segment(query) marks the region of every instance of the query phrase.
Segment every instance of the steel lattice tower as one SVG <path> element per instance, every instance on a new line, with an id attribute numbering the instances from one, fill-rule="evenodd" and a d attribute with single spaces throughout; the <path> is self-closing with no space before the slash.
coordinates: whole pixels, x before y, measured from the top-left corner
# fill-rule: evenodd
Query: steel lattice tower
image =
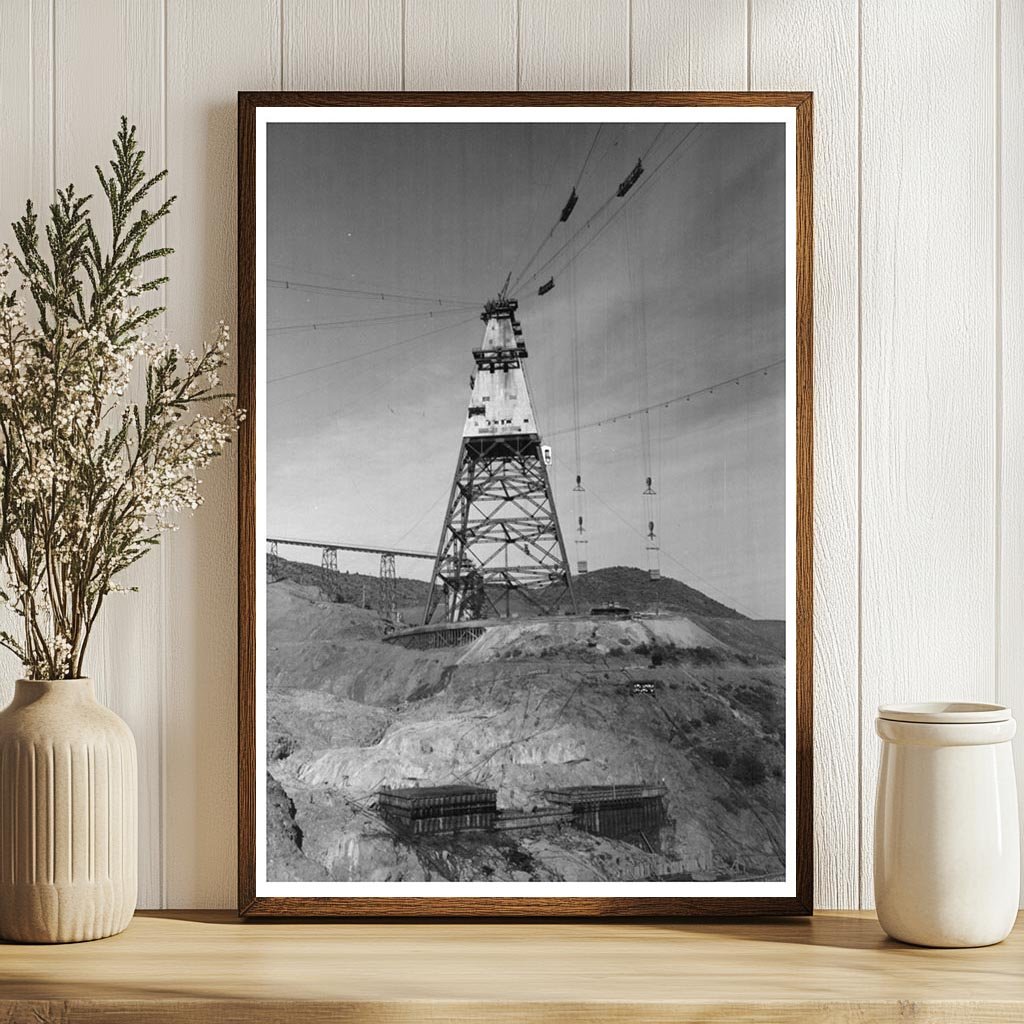
<path id="1" fill-rule="evenodd" d="M 399 626 L 399 616 L 397 606 L 397 584 L 394 553 L 382 553 L 380 559 L 379 590 L 379 613 L 385 634 L 392 632 Z"/>
<path id="2" fill-rule="evenodd" d="M 471 393 L 460 450 L 437 553 L 424 620 L 428 625 L 442 606 L 445 622 L 509 616 L 514 593 L 540 615 L 556 614 L 566 596 L 575 613 L 576 605 L 570 570 L 547 471 L 551 451 L 542 445 L 522 365 L 528 354 L 515 313 L 518 303 L 502 296 L 486 305 L 481 317 L 485 324 L 482 346 L 473 352 L 477 372 L 470 378 Z"/>

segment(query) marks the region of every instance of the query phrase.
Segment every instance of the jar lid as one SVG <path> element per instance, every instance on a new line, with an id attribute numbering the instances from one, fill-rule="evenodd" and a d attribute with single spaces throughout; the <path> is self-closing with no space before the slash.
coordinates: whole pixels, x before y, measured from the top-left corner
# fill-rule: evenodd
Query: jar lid
<path id="1" fill-rule="evenodd" d="M 924 702 L 903 704 L 883 705 L 878 708 L 878 717 L 885 720 L 932 724 L 980 724 L 1007 721 L 1011 719 L 1011 712 L 1008 706 L 991 703 L 963 702 Z"/>

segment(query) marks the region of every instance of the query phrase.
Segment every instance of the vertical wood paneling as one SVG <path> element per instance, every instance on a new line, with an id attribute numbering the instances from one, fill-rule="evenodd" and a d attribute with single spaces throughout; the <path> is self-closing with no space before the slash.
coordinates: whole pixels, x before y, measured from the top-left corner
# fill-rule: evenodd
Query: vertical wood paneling
<path id="1" fill-rule="evenodd" d="M 856 5 L 809 0 L 611 0 L 5 0 L 0 41 L 0 226 L 6 227 L 28 196 L 48 202 L 54 177 L 88 187 L 122 110 L 138 125 L 153 167 L 167 163 L 179 203 L 168 225 L 171 337 L 188 348 L 234 314 L 235 93 L 245 88 L 428 89 L 716 89 L 750 87 L 812 89 L 816 92 L 816 846 L 818 901 L 821 906 L 870 905 L 873 798 L 878 753 L 872 718 L 878 702 L 948 695 L 1024 703 L 1024 56 L 1024 6 L 1010 2 L 862 0 L 859 25 Z M 113 597 L 91 667 L 106 698 L 134 727 L 140 748 L 142 905 L 231 906 L 234 900 L 235 606 L 234 453 L 205 473 L 205 506 L 124 582 L 142 587 L 134 597 Z M 0 701 L 19 667 L 0 659 Z"/>
<path id="2" fill-rule="evenodd" d="M 815 896 L 818 906 L 847 908 L 858 906 L 859 831 L 858 784 L 858 548 L 857 517 L 858 484 L 857 157 L 857 13 L 854 5 L 802 0 L 755 0 L 751 20 L 751 83 L 753 88 L 810 89 L 815 92 L 815 408 L 815 662 Z"/>
<path id="3" fill-rule="evenodd" d="M 630 21 L 628 0 L 520 0 L 519 23 L 519 83 L 522 90 L 617 90 L 630 88 Z"/>
<path id="4" fill-rule="evenodd" d="M 1002 396 L 1001 451 L 1001 492 L 1000 645 L 997 679 L 997 700 L 1014 707 L 1018 723 L 1024 722 L 1024 3 L 1003 1 L 998 41 L 1001 73 L 998 115 L 1002 133 L 998 151 L 997 179 L 1001 216 L 997 238 L 999 321 L 1001 332 L 1001 386 Z M 1024 741 L 1019 733 L 1015 744 L 1016 766 L 1024 822 Z"/>
<path id="5" fill-rule="evenodd" d="M 52 111 L 52 38 L 50 0 L 11 0 L 3 6 L 0 36 L 0 128 L 4 157 L 0 162 L 0 237 L 13 247 L 14 239 L 8 225 L 23 212 L 25 200 L 31 197 L 38 207 L 49 201 L 52 185 L 51 115 Z"/>
<path id="6" fill-rule="evenodd" d="M 641 90 L 740 90 L 746 88 L 748 48 L 746 39 L 747 19 L 747 0 L 632 0 L 631 57 L 632 77 L 631 88 Z"/>
<path id="7" fill-rule="evenodd" d="M 920 5 L 894 0 L 870 0 L 862 10 L 862 377 L 861 599 L 862 619 L 862 903 L 872 905 L 871 849 L 878 746 L 873 727 L 876 705 L 884 702 L 942 698 L 991 699 L 994 694 L 996 543 L 995 471 L 996 353 L 994 322 L 994 29 L 992 4 L 949 2 Z"/>
<path id="8" fill-rule="evenodd" d="M 109 238 L 109 214 L 93 168 L 98 163 L 105 166 L 112 155 L 111 142 L 123 113 L 138 127 L 141 146 L 147 151 L 147 166 L 152 172 L 163 168 L 163 13 L 161 0 L 109 0 L 101 5 L 83 0 L 56 0 L 54 34 L 56 62 L 54 88 L 56 181 L 60 188 L 73 181 L 79 193 L 94 193 L 90 206 L 102 238 Z M 125 719 L 134 732 L 139 750 L 140 819 L 140 907 L 160 907 L 162 898 L 162 773 L 164 666 L 160 644 L 152 641 L 162 632 L 165 589 L 160 555 L 151 553 L 119 578 L 120 585 L 139 588 L 137 595 L 109 595 L 91 642 L 85 671 L 95 679 L 97 697 Z M 139 401 L 145 394 L 141 379 L 134 385 L 132 397 Z"/>
<path id="9" fill-rule="evenodd" d="M 457 5 L 444 0 L 406 0 L 404 32 L 404 88 L 410 90 L 512 90 L 516 88 L 516 0 L 462 0 Z"/>
<path id="10" fill-rule="evenodd" d="M 50 0 L 12 0 L 3 6 L 0 33 L 0 143 L 4 152 L 0 162 L 0 244 L 16 245 L 10 224 L 24 212 L 25 201 L 30 198 L 44 212 L 52 194 L 53 167 L 52 150 L 52 24 Z M 13 695 L 13 681 L 23 674 L 19 659 L 0 647 L 0 707 L 5 706 Z M 15 635 L 19 632 L 20 620 L 5 608 L 0 608 L 0 626 Z"/>
<path id="11" fill-rule="evenodd" d="M 166 901 L 172 907 L 232 906 L 235 886 L 236 666 L 236 612 L 235 447 L 230 445 L 227 455 L 203 473 L 205 504 L 169 540 L 167 548 L 167 615 L 164 637 L 167 665 L 165 816 L 168 839 Z M 236 278 L 236 91 L 277 89 L 281 81 L 280 9 L 276 0 L 167 0 L 166 109 L 171 190 L 181 197 L 168 222 L 168 240 L 178 250 L 170 262 L 168 327 L 171 337 L 187 349 L 214 333 L 219 319 L 234 320 Z"/>
<path id="12" fill-rule="evenodd" d="M 286 90 L 399 90 L 402 82 L 402 0 L 283 0 L 283 85 Z"/>

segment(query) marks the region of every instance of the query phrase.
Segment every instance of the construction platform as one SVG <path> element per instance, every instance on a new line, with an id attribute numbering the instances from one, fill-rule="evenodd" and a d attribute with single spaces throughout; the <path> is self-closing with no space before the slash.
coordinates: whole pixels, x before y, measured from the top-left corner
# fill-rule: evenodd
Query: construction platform
<path id="1" fill-rule="evenodd" d="M 489 622 L 483 621 L 469 621 L 471 622 L 443 623 L 397 630 L 383 637 L 385 643 L 393 644 L 413 650 L 427 650 L 457 647 L 467 645 L 483 635 Z"/>
<path id="2" fill-rule="evenodd" d="M 377 792 L 377 808 L 382 818 L 398 830 L 413 835 L 441 834 L 469 830 L 493 829 L 497 813 L 495 790 L 467 785 L 446 785 L 426 787 L 410 787 L 398 789 L 384 788 Z"/>
<path id="3" fill-rule="evenodd" d="M 651 847 L 648 834 L 657 832 L 666 822 L 664 799 L 667 787 L 642 784 L 584 786 L 545 790 L 538 794 L 548 805 L 530 810 L 496 808 L 496 790 L 468 785 L 451 785 L 380 789 L 377 794 L 377 809 L 382 818 L 398 831 L 410 835 L 448 834 L 470 830 L 501 831 L 569 825 L 592 834 L 635 842 Z"/>
<path id="4" fill-rule="evenodd" d="M 563 825 L 571 825 L 573 821 L 573 811 L 569 808 L 545 807 L 532 810 L 504 809 L 500 811 L 493 827 L 499 831 L 557 827 Z"/>
<path id="5" fill-rule="evenodd" d="M 584 831 L 612 838 L 629 838 L 643 834 L 645 841 L 647 832 L 657 831 L 666 821 L 664 798 L 667 792 L 666 787 L 643 784 L 627 785 L 584 786 L 545 790 L 540 795 L 549 803 L 571 809 L 573 824 Z"/>

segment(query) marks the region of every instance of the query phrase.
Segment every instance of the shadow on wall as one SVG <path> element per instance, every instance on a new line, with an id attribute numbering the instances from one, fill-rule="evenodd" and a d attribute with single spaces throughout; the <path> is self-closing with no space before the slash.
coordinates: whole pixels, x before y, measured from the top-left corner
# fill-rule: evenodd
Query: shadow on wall
<path id="1" fill-rule="evenodd" d="M 237 443 L 230 444 L 223 458 L 207 469 L 204 479 L 204 504 L 169 537 L 164 558 L 166 684 L 164 808 L 165 892 L 168 901 L 220 906 L 236 886 L 236 730 L 237 544 L 236 511 Z M 212 336 L 220 319 L 232 324 L 232 362 L 225 380 L 232 387 L 237 367 L 236 234 L 236 109 L 234 103 L 220 103 L 207 109 L 202 130 L 191 138 L 194 161 L 170 168 L 171 187 L 181 196 L 168 224 L 168 241 L 178 251 L 169 259 L 168 324 L 170 336 L 187 350 L 197 339 Z M 184 144 L 176 152 L 189 152 Z"/>

